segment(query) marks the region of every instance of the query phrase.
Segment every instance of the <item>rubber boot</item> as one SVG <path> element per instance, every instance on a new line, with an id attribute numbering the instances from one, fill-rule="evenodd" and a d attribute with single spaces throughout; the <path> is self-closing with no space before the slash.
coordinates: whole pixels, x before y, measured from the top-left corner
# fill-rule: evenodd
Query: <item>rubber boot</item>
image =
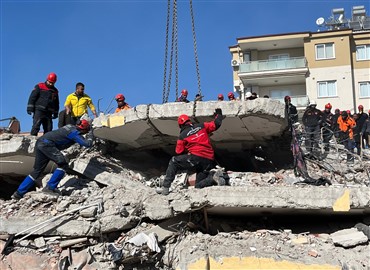
<path id="1" fill-rule="evenodd" d="M 50 190 L 55 190 L 61 180 L 64 176 L 65 175 L 65 171 L 63 169 L 59 168 L 57 168 L 54 172 L 52 176 L 48 182 L 47 185 Z"/>
<path id="2" fill-rule="evenodd" d="M 28 175 L 23 181 L 18 188 L 16 192 L 22 197 L 35 185 L 35 181 L 32 176 Z"/>

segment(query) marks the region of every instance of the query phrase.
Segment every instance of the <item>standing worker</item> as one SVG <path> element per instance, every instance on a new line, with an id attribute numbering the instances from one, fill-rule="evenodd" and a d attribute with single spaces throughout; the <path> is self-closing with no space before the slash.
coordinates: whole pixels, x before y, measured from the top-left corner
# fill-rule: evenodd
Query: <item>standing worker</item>
<path id="1" fill-rule="evenodd" d="M 176 152 L 179 156 L 173 156 L 170 161 L 167 170 L 162 189 L 162 195 L 168 195 L 170 186 L 176 175 L 177 171 L 195 168 L 196 172 L 196 177 L 195 188 L 201 188 L 213 185 L 215 183 L 213 179 L 208 178 L 210 170 L 214 167 L 214 151 L 211 144 L 210 139 L 208 134 L 212 133 L 220 127 L 222 123 L 222 109 L 215 109 L 215 117 L 214 121 L 195 124 L 193 124 L 188 115 L 180 115 L 178 118 L 178 124 L 181 130 L 176 146 Z"/>
<path id="2" fill-rule="evenodd" d="M 338 119 L 338 125 L 340 132 L 340 141 L 345 147 L 348 151 L 347 156 L 347 162 L 353 162 L 354 158 L 353 154 L 352 156 L 354 145 L 354 138 L 353 129 L 355 128 L 356 124 L 354 120 L 348 115 L 347 111 L 343 111 Z"/>
<path id="3" fill-rule="evenodd" d="M 189 92 L 185 89 L 184 88 L 181 92 L 180 98 L 179 96 L 176 101 L 177 102 L 182 102 L 189 103 L 189 100 L 187 99 L 188 93 Z"/>
<path id="4" fill-rule="evenodd" d="M 120 112 L 122 110 L 126 110 L 131 109 L 131 108 L 128 103 L 125 102 L 125 98 L 123 94 L 117 94 L 115 98 L 117 102 L 117 107 L 115 111 L 115 113 Z"/>
<path id="5" fill-rule="evenodd" d="M 359 131 L 361 132 L 363 126 L 365 122 L 368 118 L 369 117 L 367 113 L 364 112 L 364 108 L 363 105 L 359 105 L 358 107 L 358 111 L 357 116 L 358 114 L 358 120 L 356 121 L 358 128 Z M 366 138 L 362 135 L 364 134 L 359 134 L 359 139 L 363 148 L 365 148 L 366 143 L 364 143 L 364 139 L 366 142 Z"/>
<path id="6" fill-rule="evenodd" d="M 79 82 L 76 84 L 76 88 L 75 92 L 67 96 L 66 100 L 64 105 L 66 110 L 66 114 L 71 116 L 71 124 L 76 124 L 78 119 L 80 119 L 82 115 L 87 114 L 87 107 L 89 107 L 95 118 L 96 116 L 97 118 L 96 110 L 91 98 L 86 94 L 84 92 L 85 85 L 83 83 Z"/>
<path id="7" fill-rule="evenodd" d="M 230 92 L 229 91 L 228 96 L 229 101 L 237 101 L 234 95 L 234 93 Z"/>
<path id="8" fill-rule="evenodd" d="M 76 143 L 78 143 L 82 146 L 87 147 L 91 147 L 93 143 L 93 137 L 92 130 L 88 135 L 86 140 L 82 135 L 90 131 L 90 123 L 86 120 L 82 120 L 76 125 L 68 125 L 53 131 L 49 132 L 38 139 L 35 146 L 35 155 L 34 170 L 22 182 L 15 193 L 10 197 L 13 199 L 19 200 L 34 186 L 37 179 L 42 173 L 48 164 L 50 160 L 56 163 L 58 167 L 57 168 L 52 175 L 46 186 L 44 187 L 43 191 L 50 193 L 54 191 L 61 180 L 64 177 L 65 171 L 68 167 L 68 164 L 64 156 L 61 151 L 71 146 Z"/>
<path id="9" fill-rule="evenodd" d="M 217 100 L 220 101 L 224 101 L 224 97 L 223 94 L 218 94 L 218 96 Z"/>
<path id="10" fill-rule="evenodd" d="M 291 97 L 289 96 L 285 96 L 284 98 L 285 106 L 285 110 L 288 120 L 288 125 L 290 129 L 292 125 L 293 124 L 297 122 L 298 122 L 298 113 L 296 107 L 291 102 Z"/>
<path id="11" fill-rule="evenodd" d="M 311 101 L 309 105 L 305 111 L 302 118 L 303 125 L 305 126 L 306 135 L 305 142 L 306 149 L 310 154 L 314 154 L 315 150 L 318 149 L 318 142 L 320 138 L 320 126 L 322 119 L 322 112 L 316 108 L 317 105 L 315 101 Z"/>
<path id="12" fill-rule="evenodd" d="M 52 130 L 53 126 L 52 119 L 56 119 L 58 117 L 59 107 L 59 98 L 58 89 L 54 86 L 57 80 L 57 76 L 54 72 L 47 75 L 46 82 L 37 84 L 34 88 L 29 97 L 27 108 L 27 112 L 30 116 L 33 112 L 33 125 L 30 134 L 36 136 L 40 130 L 40 126 L 43 125 L 44 134 Z"/>
<path id="13" fill-rule="evenodd" d="M 323 129 L 323 133 L 322 131 L 323 137 L 323 141 L 325 153 L 329 151 L 329 142 L 333 135 L 333 116 L 335 116 L 331 113 L 332 105 L 329 103 L 325 105 L 325 110 L 324 108 L 321 126 Z"/>

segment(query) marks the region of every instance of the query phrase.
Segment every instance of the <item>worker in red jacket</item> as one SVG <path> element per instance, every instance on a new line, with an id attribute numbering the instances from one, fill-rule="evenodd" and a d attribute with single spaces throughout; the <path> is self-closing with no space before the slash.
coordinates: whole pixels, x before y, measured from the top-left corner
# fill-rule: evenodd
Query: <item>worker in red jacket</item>
<path id="1" fill-rule="evenodd" d="M 167 169 L 161 193 L 164 195 L 168 195 L 170 186 L 176 175 L 177 171 L 182 170 L 188 170 L 194 168 L 196 171 L 196 179 L 195 188 L 201 188 L 215 184 L 214 180 L 209 178 L 208 177 L 210 171 L 214 166 L 214 151 L 208 134 L 212 133 L 220 127 L 222 122 L 222 109 L 216 109 L 214 121 L 195 124 L 194 125 L 186 114 L 178 116 L 178 123 L 181 130 L 176 146 L 176 150 L 177 156 L 173 156 L 170 161 Z"/>

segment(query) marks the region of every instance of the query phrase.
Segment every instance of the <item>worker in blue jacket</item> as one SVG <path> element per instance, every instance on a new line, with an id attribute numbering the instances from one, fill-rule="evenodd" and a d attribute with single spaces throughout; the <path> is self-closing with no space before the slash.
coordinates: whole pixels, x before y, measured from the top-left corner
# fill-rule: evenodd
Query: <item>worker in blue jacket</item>
<path id="1" fill-rule="evenodd" d="M 48 132 L 39 138 L 38 139 L 35 146 L 35 155 L 34 170 L 23 181 L 11 197 L 13 199 L 18 200 L 22 198 L 35 184 L 36 179 L 40 176 L 46 167 L 50 160 L 56 163 L 58 167 L 57 168 L 52 175 L 46 186 L 42 190 L 49 193 L 54 191 L 65 174 L 65 171 L 68 167 L 68 163 L 61 151 L 77 143 L 85 147 L 91 147 L 93 144 L 93 137 L 90 124 L 87 120 L 82 120 L 76 124 L 78 125 L 67 125 L 56 130 Z M 88 134 L 85 139 L 82 135 L 89 132 Z"/>

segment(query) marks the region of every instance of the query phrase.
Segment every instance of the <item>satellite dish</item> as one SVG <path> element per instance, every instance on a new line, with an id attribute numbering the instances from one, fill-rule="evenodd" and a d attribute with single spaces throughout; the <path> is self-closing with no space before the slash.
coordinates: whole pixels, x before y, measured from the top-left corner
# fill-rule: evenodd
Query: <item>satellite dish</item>
<path id="1" fill-rule="evenodd" d="M 323 17 L 321 17 L 316 20 L 316 24 L 319 26 L 323 25 L 325 21 Z"/>

